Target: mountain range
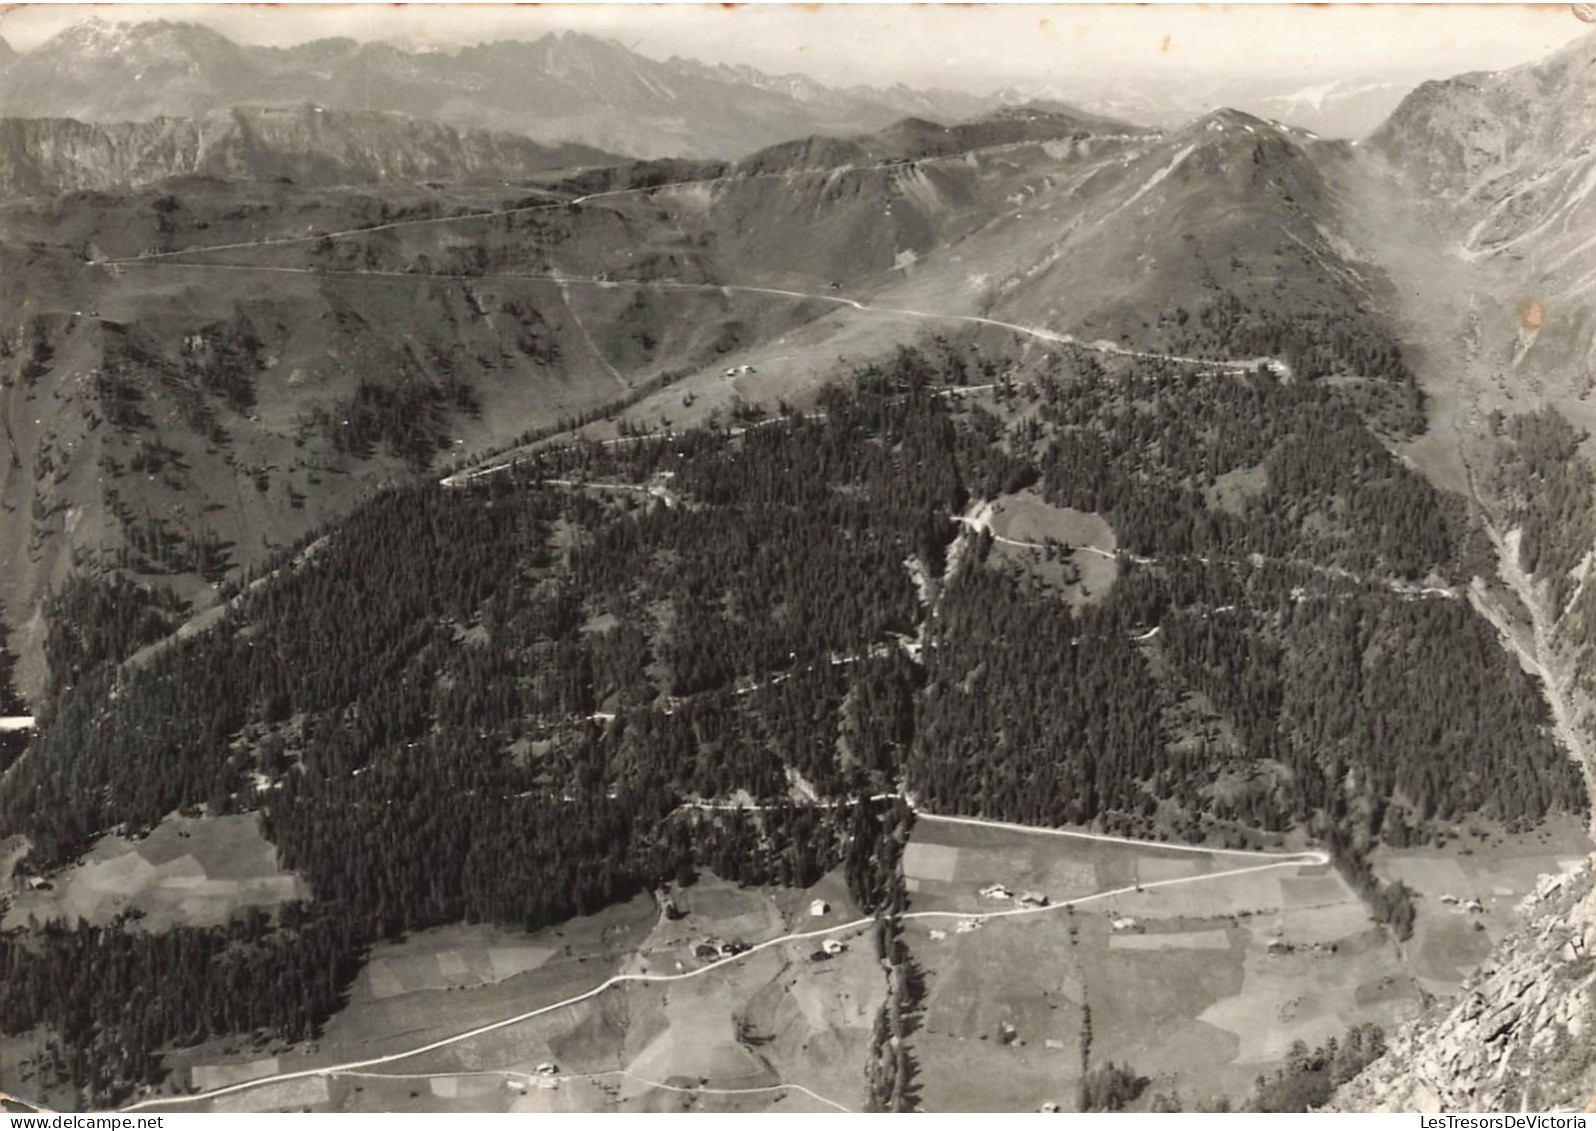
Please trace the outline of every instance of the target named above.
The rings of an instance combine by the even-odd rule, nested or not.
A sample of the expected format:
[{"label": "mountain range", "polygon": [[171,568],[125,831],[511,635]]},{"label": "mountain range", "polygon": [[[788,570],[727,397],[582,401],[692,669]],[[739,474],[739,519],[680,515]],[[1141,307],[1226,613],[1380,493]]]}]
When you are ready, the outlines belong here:
[{"label": "mountain range", "polygon": [[388,180],[469,182],[474,180],[521,181],[548,170],[618,163],[616,155],[579,145],[540,145],[519,134],[460,131],[449,126],[395,114],[331,110],[305,105],[268,107],[246,106],[213,111],[198,120],[159,118],[148,121],[88,125],[72,119],[0,118],[0,186],[11,195],[33,195],[126,188],[181,176],[254,179],[286,178],[302,185],[348,185]]},{"label": "mountain range", "polygon": [[873,130],[908,115],[957,120],[991,108],[990,101],[953,92],[860,88],[834,90],[801,76],[768,76],[758,70],[679,59],[653,61],[610,41],[575,33],[552,33],[532,42],[508,41],[468,47],[456,52],[407,52],[384,44],[332,38],[284,48],[244,47],[203,26],[162,21],[125,25],[93,19],[63,31],[25,54],[0,55],[0,106],[9,117],[71,117],[90,122],[204,117],[217,109],[252,103],[312,103],[334,110],[404,113],[470,129],[509,130],[551,145],[574,141],[638,157],[738,157],[763,146],[814,132],[842,134]]},{"label": "mountain range", "polygon": [[1205,110],[1229,106],[1330,136],[1358,137],[1376,127],[1411,85],[1388,79],[1335,78],[1306,85],[1246,80],[1061,80],[978,95],[943,89],[917,90],[906,86],[833,88],[801,74],[770,75],[753,67],[680,58],[653,60],[611,41],[576,33],[552,33],[535,41],[482,44],[453,51],[408,51],[380,42],[328,39],[280,48],[241,45],[204,26],[164,21],[114,25],[96,17],[66,30],[20,55],[0,40],[0,106],[9,117],[71,117],[87,122],[195,118],[245,103],[313,103],[333,110],[401,112],[472,130],[510,130],[544,143],[577,142],[638,157],[740,157],[762,147],[816,132],[835,136],[873,131],[905,116],[957,122],[1007,105],[1076,106],[1098,114],[1165,128]]}]

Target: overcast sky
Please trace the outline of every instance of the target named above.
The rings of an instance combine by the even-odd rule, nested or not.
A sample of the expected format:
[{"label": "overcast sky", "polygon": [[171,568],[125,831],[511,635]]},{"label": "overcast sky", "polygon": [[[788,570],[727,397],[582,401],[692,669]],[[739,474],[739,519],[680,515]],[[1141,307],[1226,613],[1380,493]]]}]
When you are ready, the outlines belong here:
[{"label": "overcast sky", "polygon": [[1353,74],[1410,78],[1507,67],[1543,56],[1591,29],[1565,5],[1186,6],[1007,5],[965,6],[870,4],[806,6],[772,3],[730,8],[699,4],[412,5],[20,4],[0,13],[0,34],[22,51],[93,13],[110,20],[161,18],[205,23],[242,43],[289,44],[332,35],[384,40],[412,49],[429,45],[445,48],[500,38],[535,38],[552,30],[575,29],[613,38],[650,57],[679,55],[752,65],[771,72],[803,72],[830,84],[902,82],[985,92],[1005,85],[1030,86],[1075,76],[1159,77],[1237,75],[1275,80]]}]

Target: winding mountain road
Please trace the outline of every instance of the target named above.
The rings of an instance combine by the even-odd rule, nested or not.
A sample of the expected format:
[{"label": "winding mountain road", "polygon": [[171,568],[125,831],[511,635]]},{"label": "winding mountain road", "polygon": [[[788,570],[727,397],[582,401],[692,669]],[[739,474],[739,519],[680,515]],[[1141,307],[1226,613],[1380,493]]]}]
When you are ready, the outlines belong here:
[{"label": "winding mountain road", "polygon": [[[369,269],[328,269],[248,264],[196,263],[151,256],[110,262],[119,267],[161,267],[203,271],[287,274],[323,277],[352,276],[373,279],[395,279],[409,282],[445,280],[474,281],[505,279],[551,283],[561,288],[583,287],[693,293],[746,294],[826,303],[866,314],[996,328],[1052,344],[1120,358],[1161,361],[1203,367],[1233,373],[1247,373],[1265,365],[1284,375],[1291,373],[1286,363],[1276,358],[1262,357],[1242,360],[1205,358],[1132,349],[1104,340],[1087,341],[1074,334],[982,316],[881,305],[826,292],[814,292],[746,284],[692,283],[673,280],[631,280],[569,275],[556,272],[510,272],[474,273],[416,272]],[[190,253],[211,249],[193,248]]]},{"label": "winding mountain road", "polygon": [[[542,212],[576,208],[595,201],[766,180],[790,180],[806,177],[828,178],[841,174],[912,168],[926,163],[963,162],[971,157],[998,154],[1048,143],[1044,138],[973,147],[950,153],[911,159],[765,172],[744,172],[643,186],[604,190],[565,199],[451,215],[398,220],[363,227],[312,232],[302,236],[288,236],[196,246],[166,251],[147,251],[134,256],[113,257],[88,261],[97,264],[131,265],[151,261],[170,261],[185,255],[214,251],[239,250],[299,245],[345,239],[417,227],[472,223]],[[1097,141],[1137,141],[1132,135],[1106,135]]]},{"label": "winding mountain road", "polygon": [[[1297,568],[1340,580],[1381,585],[1402,596],[1410,598],[1437,597],[1450,600],[1459,599],[1459,591],[1448,587],[1418,585],[1391,578],[1373,581],[1351,570],[1295,558],[1273,557],[1254,552],[1245,558],[1214,558],[1202,555],[1185,555],[1183,559],[1207,565],[1213,564],[1260,567],[1269,562]],[[1046,552],[1050,547],[1044,544],[1020,540],[996,534],[991,528],[992,506],[989,502],[973,505],[969,513],[951,516],[953,520],[975,531],[988,534],[996,544]],[[1109,550],[1090,544],[1070,544],[1068,549],[1112,560],[1125,560],[1141,565],[1157,565],[1161,559],[1136,554],[1120,549]]]}]

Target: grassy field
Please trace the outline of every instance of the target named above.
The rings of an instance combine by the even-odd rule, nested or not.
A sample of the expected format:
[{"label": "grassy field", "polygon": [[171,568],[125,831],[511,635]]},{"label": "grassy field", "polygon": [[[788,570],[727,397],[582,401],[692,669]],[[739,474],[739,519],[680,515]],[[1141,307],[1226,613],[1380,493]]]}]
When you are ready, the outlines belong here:
[{"label": "grassy field", "polygon": [[[920,821],[904,855],[905,876],[917,910],[976,912],[1001,910],[1013,904],[980,896],[979,890],[992,882],[1004,883],[1014,894],[1035,890],[1057,904],[1118,888],[1206,874],[1268,862],[1257,855],[1185,850],[1102,840],[1078,839],[945,822],[928,817]],[[1138,897],[1133,890],[1124,896],[1152,906],[1154,913],[1166,903],[1177,906],[1182,898],[1211,902],[1212,897],[1182,895],[1196,885],[1177,885]],[[1258,881],[1239,882],[1237,901],[1258,886]]]},{"label": "grassy field", "polygon": [[[1418,893],[1414,934],[1406,946],[1409,963],[1427,990],[1440,995],[1454,993],[1468,972],[1516,925],[1512,909],[1530,892],[1541,874],[1560,871],[1588,855],[1592,847],[1582,823],[1573,818],[1562,818],[1532,833],[1513,835],[1482,828],[1445,847],[1378,852],[1371,858],[1378,875],[1387,882],[1400,879]],[[1469,901],[1478,901],[1479,911],[1469,910]]]},{"label": "grassy field", "polygon": [[357,995],[362,992],[375,1001],[421,990],[455,989],[495,983],[538,968],[557,952],[554,947],[528,945],[524,934],[497,929],[487,925],[455,925],[421,933],[417,938],[424,941],[413,949],[395,948],[369,960],[362,975]]},{"label": "grassy field", "polygon": [[[886,984],[868,931],[856,929],[834,935],[847,946],[842,954],[818,960],[819,940],[796,942],[749,954],[696,978],[622,985],[583,1002],[423,1054],[326,1078],[267,1085],[176,1110],[474,1111],[834,1111],[793,1084],[852,1109],[865,1103],[864,1063]],[[707,943],[750,942],[860,919],[839,876],[832,873],[808,891],[741,888],[708,875],[674,895],[683,917],[666,919],[648,896],[529,936],[481,925],[444,927],[376,948],[355,985],[349,1006],[330,1022],[321,1041],[294,1049],[210,1045],[176,1052],[172,1058],[175,1086],[214,1086],[278,1071],[292,1072],[383,1056],[568,999],[620,973],[675,976],[710,964],[696,952]],[[813,917],[810,906],[817,897],[829,905],[825,916]]]},{"label": "grassy field", "polygon": [[1218,476],[1212,486],[1203,488],[1204,498],[1210,505],[1234,514],[1243,514],[1248,501],[1263,494],[1268,489],[1268,476],[1263,467],[1259,465],[1251,467],[1234,469]]},{"label": "grassy field", "polygon": [[[1365,1020],[1393,1029],[1416,1009],[1421,990],[1466,967],[1534,877],[1578,853],[1577,827],[1529,836],[1387,855],[1376,862],[1384,875],[1401,875],[1422,892],[1420,929],[1403,956],[1332,867],[1238,853],[1065,836],[924,818],[903,859],[912,899],[904,929],[912,958],[925,975],[926,995],[912,1011],[910,1044],[920,1105],[927,1110],[1034,1110],[1046,1103],[1075,1106],[1087,1006],[1091,1017],[1091,1064],[1124,1063],[1151,1079],[1143,1105],[1157,1092],[1178,1095],[1185,1107],[1215,1096],[1246,1097],[1256,1076],[1277,1067],[1294,1039],[1318,1044]],[[649,896],[530,935],[481,925],[455,925],[379,946],[320,1041],[295,1048],[216,1042],[172,1053],[169,1090],[184,1091],[389,1055],[569,999],[622,973],[669,980],[633,983],[434,1051],[348,1072],[260,1086],[179,1110],[488,1111],[822,1111],[865,1106],[864,1063],[887,986],[868,929],[837,931],[843,953],[818,959],[819,939],[774,945],[693,976],[720,958],[705,947],[762,941],[861,918],[835,872],[807,891],[741,888],[708,875],[672,895],[683,916],[667,919]],[[979,894],[991,883],[1046,896],[1054,908],[1014,917],[1014,900]],[[1434,889],[1483,902],[1478,914],[1440,904]]]},{"label": "grassy field", "polygon": [[1048,504],[1030,490],[998,497],[993,503],[991,526],[994,535],[1019,541],[1043,543],[1050,539],[1072,546],[1090,546],[1111,553],[1117,549],[1117,540],[1111,525],[1101,515]]},{"label": "grassy field", "polygon": [[999,497],[991,503],[990,529],[996,537],[1039,546],[1054,542],[1073,547],[1090,547],[1052,556],[1039,549],[999,542],[993,548],[994,557],[1019,564],[1042,583],[1059,591],[1073,606],[1079,607],[1105,595],[1118,577],[1119,565],[1113,554],[1117,548],[1117,536],[1107,520],[1095,513],[1051,506],[1029,490]]},{"label": "grassy field", "polygon": [[[1279,1065],[1292,1039],[1319,1042],[1367,1019],[1391,1029],[1417,1007],[1418,990],[1388,936],[1331,867],[1297,863],[1236,875],[1220,874],[1270,862],[1257,855],[1199,852],[920,821],[904,862],[915,887],[910,910],[993,912],[1014,904],[979,895],[979,889],[997,881],[1014,892],[1035,889],[1059,904],[1075,898],[1076,908],[985,920],[961,932],[953,920],[911,919],[907,928],[910,951],[927,976],[921,1028],[912,1039],[921,1104],[926,1110],[1025,1111],[1052,1102],[1070,1111],[1076,1105],[1085,1007],[1091,1007],[1091,1064],[1126,1063],[1151,1080],[1142,1105],[1156,1092],[1177,1094],[1188,1109],[1202,1098],[1248,1095],[1255,1076]],[[1134,891],[1135,885],[1188,877],[1193,881]],[[1092,892],[1116,892],[1105,899],[1080,900]]]},{"label": "grassy field", "polygon": [[135,910],[144,915],[134,922],[145,929],[160,930],[179,925],[204,926],[224,923],[233,912],[250,907],[269,907],[310,894],[302,879],[278,869],[275,848],[261,835],[255,814],[214,818],[168,817],[143,839],[103,836],[79,863],[49,878],[50,887],[15,891],[3,924],[6,929],[25,925],[31,916],[40,922],[57,919],[105,924],[124,911]]},{"label": "grassy field", "polygon": [[46,1051],[47,1036],[42,1029],[36,1028],[20,1034],[0,1034],[0,1091],[6,1091],[25,1098],[27,1103],[53,1107],[51,1101],[58,1099],[48,1089],[41,1086],[34,1073],[33,1061]]},{"label": "grassy field", "polygon": [[[162,1094],[185,1094],[216,1073],[276,1056],[280,1072],[291,1072],[389,1055],[580,994],[619,972],[647,936],[659,916],[652,898],[641,897],[527,936],[485,925],[458,925],[416,933],[402,941],[377,945],[351,989],[349,1004],[329,1021],[320,1040],[295,1046],[252,1046],[240,1040],[216,1041],[169,1051],[166,1060],[171,1072]],[[485,954],[514,940],[525,948],[551,952],[542,964],[500,980],[476,983],[442,977],[451,955]],[[472,1067],[470,1042],[438,1052],[427,1063],[402,1061],[382,1070],[395,1073]],[[430,962],[433,984],[384,995],[381,976],[373,988],[371,970],[425,971]],[[345,1081],[338,1077],[324,1107],[337,1108]],[[196,1103],[171,1109],[209,1111],[209,1103]],[[267,1094],[253,1110],[273,1110]],[[261,1090],[253,1089],[234,1094],[243,1102]]]},{"label": "grassy field", "polygon": [[0,839],[0,886],[0,891],[9,892],[13,872],[17,863],[27,855],[31,847],[28,839],[24,836],[17,834]]}]

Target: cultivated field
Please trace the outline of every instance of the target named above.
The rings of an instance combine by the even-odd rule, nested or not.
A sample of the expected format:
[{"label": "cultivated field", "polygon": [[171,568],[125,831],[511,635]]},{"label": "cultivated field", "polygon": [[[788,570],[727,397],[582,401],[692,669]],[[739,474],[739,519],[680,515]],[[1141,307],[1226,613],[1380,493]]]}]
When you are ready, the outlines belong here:
[{"label": "cultivated field", "polygon": [[[784,942],[727,958],[727,950],[861,919],[834,873],[808,891],[743,888],[708,876],[671,894],[679,915],[669,918],[649,896],[532,935],[474,924],[437,929],[377,947],[321,1041],[297,1047],[213,1043],[172,1053],[168,1093],[205,1090],[258,1079],[264,1083],[174,1110],[515,1111],[824,1111],[865,1106],[864,1066],[887,985],[868,928],[826,933],[846,949],[824,956],[820,938]],[[1150,1078],[1142,1107],[1158,1092],[1177,1096],[1184,1107],[1221,1095],[1243,1099],[1256,1076],[1280,1066],[1292,1041],[1320,1044],[1367,1020],[1391,1031],[1416,1009],[1421,988],[1391,939],[1333,869],[1313,856],[1198,850],[921,817],[903,861],[912,900],[904,925],[911,956],[925,976],[926,994],[909,1008],[912,1094],[925,1110],[1034,1110],[1047,1103],[1075,1107],[1089,1006],[1091,1065],[1119,1062]],[[1470,857],[1453,850],[1392,854],[1379,867],[1420,887],[1483,885],[1502,910],[1579,839],[1571,829],[1481,844]],[[1427,897],[1406,960],[1429,983],[1439,959],[1431,955],[1442,919]],[[1463,912],[1444,906],[1474,939],[1498,911]],[[618,975],[634,979],[573,1002]],[[1022,894],[1049,905],[1022,913]],[[484,1026],[497,1026],[461,1041],[448,1039]]]},{"label": "cultivated field", "polygon": [[[822,1111],[863,1106],[868,1047],[887,986],[867,929],[829,935],[845,945],[843,953],[819,959],[819,938],[757,950],[695,977],[679,977],[722,960],[702,948],[759,941],[859,919],[835,873],[807,891],[741,888],[708,875],[672,896],[683,916],[668,919],[646,895],[594,916],[528,935],[478,925],[445,927],[377,948],[355,986],[350,1005],[330,1022],[322,1041],[262,1059],[262,1050],[209,1047],[178,1051],[174,1082],[185,1091],[276,1073],[298,1072],[382,1057],[573,998],[621,973],[670,979],[626,983],[580,1002],[428,1052],[380,1064],[270,1084],[170,1110],[518,1111]],[[811,915],[815,898],[827,904],[824,915]]]},{"label": "cultivated field", "polygon": [[[1417,1006],[1417,987],[1404,972],[1394,944],[1331,867],[1304,862],[1227,875],[1271,862],[1259,854],[1199,852],[921,820],[905,860],[914,889],[907,928],[912,955],[927,975],[922,1028],[912,1039],[920,1101],[925,1110],[1024,1111],[1052,1102],[1069,1111],[1076,1106],[1085,1008],[1090,1007],[1092,1065],[1123,1063],[1151,1079],[1141,1105],[1158,1092],[1177,1094],[1187,1110],[1207,1097],[1246,1097],[1256,1076],[1277,1067],[1294,1038],[1316,1044],[1368,1019],[1390,1029]],[[980,918],[981,913],[1013,909],[1015,902],[978,894],[994,882],[1017,894],[1032,890],[1063,906],[1033,914]],[[969,919],[913,917],[927,910],[973,912]]]},{"label": "cultivated field", "polygon": [[206,926],[224,923],[233,912],[250,907],[272,907],[291,899],[309,897],[308,887],[297,876],[278,870],[275,848],[262,836],[255,814],[212,818],[168,817],[143,839],[103,836],[79,863],[47,879],[50,886],[15,890],[2,926],[7,929],[25,925],[31,916],[40,922],[56,919],[104,924],[127,910],[143,913],[134,923],[145,929],[162,930],[175,926]]},{"label": "cultivated field", "polygon": [[[1118,889],[1270,863],[1258,854],[1196,851],[1104,839],[1080,839],[987,826],[967,825],[922,816],[904,856],[904,872],[915,910],[989,912],[1014,906],[1010,903],[979,896],[979,889],[995,882],[1004,884],[1015,894],[1035,890],[1057,904]],[[1139,896],[1133,889],[1116,898],[1140,901],[1148,914],[1178,914],[1194,900],[1204,907],[1248,902],[1255,891],[1267,889],[1275,873],[1268,872],[1264,881],[1245,876],[1227,895],[1184,895],[1193,886],[1225,885],[1226,881],[1206,881],[1201,885],[1173,885]]]},{"label": "cultivated field", "polygon": [[455,925],[422,933],[425,943],[415,948],[396,947],[369,960],[360,978],[357,998],[362,991],[375,1001],[421,990],[455,989],[495,983],[538,968],[557,952],[554,947],[527,945],[527,936],[482,925]]}]

